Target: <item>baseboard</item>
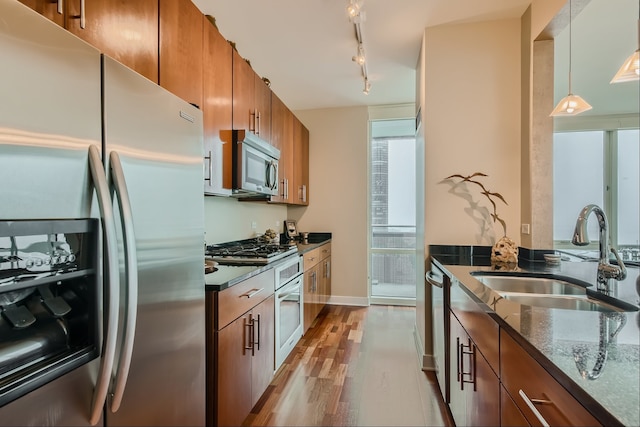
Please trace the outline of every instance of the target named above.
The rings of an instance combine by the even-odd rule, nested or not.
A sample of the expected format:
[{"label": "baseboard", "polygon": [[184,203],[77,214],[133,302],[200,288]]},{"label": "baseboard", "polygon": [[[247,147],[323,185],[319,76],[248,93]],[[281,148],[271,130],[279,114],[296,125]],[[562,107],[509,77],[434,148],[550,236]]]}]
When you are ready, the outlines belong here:
[{"label": "baseboard", "polygon": [[331,295],[327,303],[331,305],[339,305],[360,306],[370,306],[369,301],[367,297],[352,297]]},{"label": "baseboard", "polygon": [[417,329],[417,325],[414,325],[414,329],[413,334],[416,347],[417,354],[421,363],[421,369],[424,371],[435,371],[435,360],[433,355],[429,355],[424,353],[424,348]]}]

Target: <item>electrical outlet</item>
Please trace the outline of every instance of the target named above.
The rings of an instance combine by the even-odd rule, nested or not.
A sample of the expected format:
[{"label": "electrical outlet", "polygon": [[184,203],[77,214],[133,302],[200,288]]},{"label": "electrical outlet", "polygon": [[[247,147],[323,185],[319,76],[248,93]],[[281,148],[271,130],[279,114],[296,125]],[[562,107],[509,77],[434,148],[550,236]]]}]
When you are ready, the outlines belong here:
[{"label": "electrical outlet", "polygon": [[527,235],[531,234],[530,233],[530,224],[521,224],[521,233]]},{"label": "electrical outlet", "polygon": [[277,230],[280,226],[281,225],[279,220],[278,220],[276,221],[275,222],[275,226]]},{"label": "electrical outlet", "polygon": [[256,230],[257,228],[257,223],[256,221],[252,221],[251,224],[251,228],[252,230]]}]

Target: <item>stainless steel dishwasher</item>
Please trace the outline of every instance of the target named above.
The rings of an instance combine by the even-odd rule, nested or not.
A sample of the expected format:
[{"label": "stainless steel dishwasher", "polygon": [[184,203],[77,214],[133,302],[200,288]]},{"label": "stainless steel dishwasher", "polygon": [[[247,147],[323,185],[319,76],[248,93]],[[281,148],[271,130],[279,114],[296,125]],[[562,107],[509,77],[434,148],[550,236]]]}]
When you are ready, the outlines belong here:
[{"label": "stainless steel dishwasher", "polygon": [[425,278],[427,282],[431,285],[432,326],[433,348],[436,374],[442,395],[445,402],[449,404],[449,359],[447,356],[449,329],[449,322],[447,298],[449,293],[450,279],[435,263],[431,262],[431,269],[426,273]]}]

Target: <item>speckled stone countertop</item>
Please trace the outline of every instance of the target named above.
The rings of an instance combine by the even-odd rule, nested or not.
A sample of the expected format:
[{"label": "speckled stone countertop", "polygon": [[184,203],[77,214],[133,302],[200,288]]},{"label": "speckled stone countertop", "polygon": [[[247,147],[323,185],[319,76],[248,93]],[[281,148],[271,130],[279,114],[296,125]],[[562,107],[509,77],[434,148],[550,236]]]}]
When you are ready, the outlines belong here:
[{"label": "speckled stone countertop", "polygon": [[[521,337],[520,342],[562,385],[596,415],[601,421],[630,426],[640,426],[640,311],[612,313],[547,308],[521,305],[503,298],[470,273],[480,271],[495,271],[484,253],[479,256],[457,256],[453,254],[436,254],[431,250],[432,260],[449,275],[456,278],[464,290],[511,335]],[[523,260],[514,270],[503,274],[530,274],[577,280],[583,285],[595,290],[597,262],[562,262],[558,265]],[[592,380],[582,376],[576,364],[575,354],[581,354],[586,361],[586,370],[593,370],[601,347],[601,326],[608,322],[610,334],[619,326],[620,329],[608,346],[606,361],[599,377]],[[629,309],[637,308],[639,303],[635,283],[640,271],[637,267],[627,267],[628,272],[626,280],[616,282],[611,296],[630,304]]]}]

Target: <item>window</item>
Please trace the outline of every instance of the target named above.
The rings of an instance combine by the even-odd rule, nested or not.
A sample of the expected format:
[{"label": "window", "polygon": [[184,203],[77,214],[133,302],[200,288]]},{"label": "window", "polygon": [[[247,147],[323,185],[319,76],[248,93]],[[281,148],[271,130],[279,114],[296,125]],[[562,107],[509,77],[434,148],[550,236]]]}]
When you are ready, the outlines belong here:
[{"label": "window", "polygon": [[372,303],[415,304],[416,268],[416,214],[415,195],[416,189],[414,120],[384,120],[371,122],[370,161],[370,207],[369,211],[370,233],[370,294]]},{"label": "window", "polygon": [[[581,209],[588,204],[596,204],[605,210],[609,223],[611,244],[620,251],[624,259],[637,261],[640,254],[640,151],[639,147],[640,135],[638,129],[625,129],[623,130],[607,130],[560,132],[554,134],[553,158],[554,162],[554,229],[553,234],[555,247],[563,249],[579,249],[570,243],[577,216]],[[594,219],[590,219],[588,232],[593,243],[586,249],[597,249],[598,224]]]}]

